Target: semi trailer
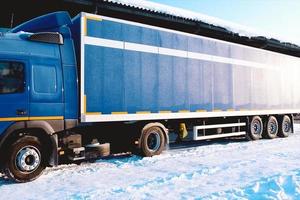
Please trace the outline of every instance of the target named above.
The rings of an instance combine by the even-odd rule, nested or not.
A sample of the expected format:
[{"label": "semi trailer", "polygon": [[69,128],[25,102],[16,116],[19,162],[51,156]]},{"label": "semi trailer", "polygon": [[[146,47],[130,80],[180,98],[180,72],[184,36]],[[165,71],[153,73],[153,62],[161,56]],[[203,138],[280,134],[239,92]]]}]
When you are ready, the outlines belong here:
[{"label": "semi trailer", "polygon": [[241,136],[253,141],[264,138],[288,137],[293,131],[293,120],[300,112],[300,85],[298,78],[300,71],[300,61],[298,57],[169,29],[103,16],[85,13],[81,13],[72,19],[67,12],[55,12],[33,19],[18,26],[0,36],[0,168],[7,177],[18,182],[24,182],[36,179],[47,166],[56,166],[64,162],[79,162],[83,160],[97,159],[110,155],[110,145],[125,145],[133,152],[145,156],[159,155],[170,141],[169,134],[177,135],[176,142]]}]

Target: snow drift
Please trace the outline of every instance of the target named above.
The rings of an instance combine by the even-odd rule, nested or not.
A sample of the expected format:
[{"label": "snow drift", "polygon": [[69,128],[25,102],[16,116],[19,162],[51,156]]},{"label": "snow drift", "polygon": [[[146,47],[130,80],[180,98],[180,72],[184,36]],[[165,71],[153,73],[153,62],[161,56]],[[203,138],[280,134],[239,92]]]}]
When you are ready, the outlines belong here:
[{"label": "snow drift", "polygon": [[199,21],[209,24],[217,26],[222,27],[234,33],[238,33],[241,36],[245,36],[250,38],[260,36],[266,37],[268,39],[275,39],[281,41],[295,44],[300,45],[300,41],[299,38],[288,38],[272,33],[252,28],[235,23],[224,20],[214,17],[199,13],[179,8],[170,6],[149,1],[145,0],[105,0],[105,1],[119,4],[127,6],[134,7],[139,9],[151,11],[179,17],[190,20]]}]

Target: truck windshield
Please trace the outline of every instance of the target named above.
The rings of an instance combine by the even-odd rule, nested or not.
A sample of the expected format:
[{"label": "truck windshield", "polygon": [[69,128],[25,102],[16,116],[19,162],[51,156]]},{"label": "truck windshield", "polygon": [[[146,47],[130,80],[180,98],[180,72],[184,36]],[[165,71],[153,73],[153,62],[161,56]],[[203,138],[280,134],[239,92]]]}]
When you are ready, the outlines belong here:
[{"label": "truck windshield", "polygon": [[18,62],[0,61],[0,94],[18,93],[22,93],[24,90],[24,64]]}]

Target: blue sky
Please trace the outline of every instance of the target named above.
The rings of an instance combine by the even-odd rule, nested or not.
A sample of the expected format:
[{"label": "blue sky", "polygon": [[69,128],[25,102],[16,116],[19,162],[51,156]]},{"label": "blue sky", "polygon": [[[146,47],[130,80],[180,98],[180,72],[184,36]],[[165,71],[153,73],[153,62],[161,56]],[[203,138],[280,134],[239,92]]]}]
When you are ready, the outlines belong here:
[{"label": "blue sky", "polygon": [[255,28],[259,30],[270,32],[283,37],[300,41],[300,0],[149,0],[151,1],[187,9],[223,19],[229,21]]}]

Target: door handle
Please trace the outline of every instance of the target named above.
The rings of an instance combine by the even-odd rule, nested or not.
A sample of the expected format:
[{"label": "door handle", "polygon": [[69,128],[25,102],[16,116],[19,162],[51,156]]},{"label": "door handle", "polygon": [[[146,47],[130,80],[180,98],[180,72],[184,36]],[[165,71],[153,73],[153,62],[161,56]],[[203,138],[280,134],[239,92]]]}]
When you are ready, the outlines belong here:
[{"label": "door handle", "polygon": [[16,114],[20,116],[21,115],[26,115],[27,113],[27,111],[22,109],[17,109],[16,112]]}]

